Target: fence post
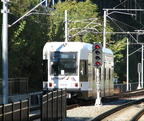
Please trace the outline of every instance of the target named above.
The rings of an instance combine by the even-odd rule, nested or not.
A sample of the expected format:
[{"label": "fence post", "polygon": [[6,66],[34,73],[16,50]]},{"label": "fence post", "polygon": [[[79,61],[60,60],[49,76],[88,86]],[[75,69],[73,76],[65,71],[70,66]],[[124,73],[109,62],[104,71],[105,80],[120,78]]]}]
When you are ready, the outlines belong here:
[{"label": "fence post", "polygon": [[20,121],[22,121],[22,100],[20,100]]},{"label": "fence post", "polygon": [[56,120],[58,120],[58,90],[56,90]]},{"label": "fence post", "polygon": [[30,103],[29,99],[26,100],[28,100],[27,104],[28,102],[28,108],[27,113],[28,121],[29,121],[30,108]]},{"label": "fence post", "polygon": [[62,119],[62,89],[59,89],[58,92],[58,97],[59,95],[58,100],[58,119]]},{"label": "fence post", "polygon": [[61,94],[61,89],[57,90],[57,120],[61,119],[61,103],[62,103],[61,99],[62,95]]},{"label": "fence post", "polygon": [[55,121],[57,118],[57,108],[56,110],[57,104],[57,98],[56,100],[57,96],[57,91],[52,91],[53,93],[53,121]]},{"label": "fence post", "polygon": [[66,90],[64,90],[65,100],[65,117],[63,118],[66,118],[66,113],[67,115],[66,111],[67,113],[66,104],[67,104],[66,99]]},{"label": "fence post", "polygon": [[40,113],[41,111],[41,121],[43,121],[43,115],[42,117],[43,110],[42,112],[43,106],[43,94],[40,96],[41,100],[41,108]]},{"label": "fence post", "polygon": [[63,101],[63,90],[61,88],[61,120],[63,117],[63,109],[62,111],[63,103],[62,105]]},{"label": "fence post", "polygon": [[3,115],[3,119],[2,117],[3,121],[5,121],[5,105],[3,103],[3,109],[2,107],[3,112],[2,110]]},{"label": "fence post", "polygon": [[54,99],[53,98],[54,94],[52,90],[52,121],[54,118],[54,114],[53,111],[54,113],[53,109],[54,111],[53,107],[54,103],[53,101]]},{"label": "fence post", "polygon": [[62,113],[62,118],[65,118],[66,116],[66,90],[62,89],[62,111],[61,109]]},{"label": "fence post", "polygon": [[14,103],[12,101],[12,121],[14,121]]},{"label": "fence post", "polygon": [[48,121],[48,114],[49,116],[48,111],[48,107],[49,109],[48,104],[49,103],[48,96],[48,92],[47,95],[47,101],[45,102],[47,102],[46,106],[47,104],[47,108],[46,112],[47,110],[46,114],[47,116],[46,117],[47,121]]}]

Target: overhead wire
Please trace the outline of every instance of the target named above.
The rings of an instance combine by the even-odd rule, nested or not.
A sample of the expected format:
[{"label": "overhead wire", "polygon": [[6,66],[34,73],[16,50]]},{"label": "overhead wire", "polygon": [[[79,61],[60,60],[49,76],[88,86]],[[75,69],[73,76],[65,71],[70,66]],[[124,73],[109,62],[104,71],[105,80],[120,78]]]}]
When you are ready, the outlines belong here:
[{"label": "overhead wire", "polygon": [[112,8],[114,9],[118,7],[127,1],[128,0],[124,0],[126,1],[120,2],[120,4],[119,4]]},{"label": "overhead wire", "polygon": [[[115,24],[116,26],[117,24],[117,26],[120,30],[124,32],[124,30],[115,22],[112,18],[108,16]],[[129,35],[133,38],[131,39],[135,40],[136,44],[137,43],[139,42],[129,33]]]},{"label": "overhead wire", "polygon": [[[142,9],[137,1],[136,2],[136,3],[140,10],[141,9]],[[139,22],[142,26],[143,24],[143,27],[140,29],[143,29],[144,27],[144,24],[141,23],[141,21]],[[142,14],[144,14],[144,11],[141,11]],[[140,21],[142,18],[141,17],[141,13],[140,16]]]},{"label": "overhead wire", "polygon": [[135,29],[139,29],[137,28],[132,26],[120,21],[114,18],[107,16],[110,18],[116,21],[117,21],[122,24],[132,28]]},{"label": "overhead wire", "polygon": [[[137,7],[142,10],[142,9],[137,1],[138,0],[134,0],[135,4],[134,6],[135,8],[136,9]],[[141,29],[143,29],[144,27],[144,24],[140,23],[142,22],[137,20],[137,19],[132,16],[132,18],[135,18],[133,19],[139,23],[139,24],[143,26]],[[117,7],[125,3],[126,5],[126,2],[130,1],[128,0],[126,0],[122,2],[119,0],[121,3],[120,4],[116,6]],[[127,9],[126,6],[123,5],[124,8]],[[137,15],[137,11],[136,10],[134,11]],[[144,15],[144,11],[139,11],[142,12]],[[130,0],[131,4],[132,2],[134,1]],[[130,7],[132,7],[131,5]],[[139,19],[141,20],[141,18]],[[116,7],[114,7],[114,8],[115,8]]]},{"label": "overhead wire", "polygon": [[[130,27],[136,30],[140,30],[138,28],[134,27],[131,26],[125,23],[119,21],[115,19],[110,17],[110,15],[109,17],[108,15],[109,19],[111,19],[118,28],[122,31],[124,31],[116,22],[116,21],[120,23]],[[117,8],[118,7],[123,4],[126,4],[126,2],[129,2],[129,0],[125,0],[122,2],[119,0],[120,2],[120,4],[116,5],[113,9]],[[138,43],[138,41],[134,36],[129,33],[130,37],[137,43]],[[137,7],[141,9],[140,5],[138,4],[137,0],[135,0],[135,8],[137,8]],[[144,25],[140,22],[142,21],[139,21],[135,18],[134,20],[138,22],[139,24],[143,26],[141,29],[144,28]],[[127,5],[123,5],[123,7],[127,9],[126,6]],[[137,14],[137,13],[136,9],[134,12]],[[133,2],[130,0],[131,4]],[[144,14],[143,10],[142,13]],[[130,12],[128,11],[127,11],[128,13]],[[130,7],[132,7],[131,5]],[[139,19],[141,20],[141,18]],[[128,8],[128,5],[127,6]],[[132,15],[132,17],[133,17],[133,16]]]}]

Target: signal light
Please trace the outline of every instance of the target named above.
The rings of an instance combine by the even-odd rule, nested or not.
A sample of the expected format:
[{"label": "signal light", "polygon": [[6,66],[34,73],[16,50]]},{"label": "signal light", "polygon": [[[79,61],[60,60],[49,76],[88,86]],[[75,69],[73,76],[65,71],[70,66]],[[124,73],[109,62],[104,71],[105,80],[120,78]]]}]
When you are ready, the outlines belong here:
[{"label": "signal light", "polygon": [[95,49],[99,49],[101,47],[97,45],[96,44]]},{"label": "signal light", "polygon": [[100,52],[99,51],[95,51],[96,54],[100,54]]},{"label": "signal light", "polygon": [[95,59],[98,60],[101,58],[98,56],[96,56]]},{"label": "signal light", "polygon": [[92,49],[93,62],[93,66],[97,68],[101,68],[102,64],[102,60],[103,62],[102,57],[102,47],[101,43],[94,43]]},{"label": "signal light", "polygon": [[98,66],[102,64],[99,62],[94,63]]}]

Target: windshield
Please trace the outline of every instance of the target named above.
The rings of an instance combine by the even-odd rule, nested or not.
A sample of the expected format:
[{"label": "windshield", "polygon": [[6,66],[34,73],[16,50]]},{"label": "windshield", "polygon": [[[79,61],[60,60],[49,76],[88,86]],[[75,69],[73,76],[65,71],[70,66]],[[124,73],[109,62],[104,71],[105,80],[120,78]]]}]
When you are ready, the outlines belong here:
[{"label": "windshield", "polygon": [[51,58],[50,63],[51,61],[50,65],[51,63],[51,75],[77,75],[77,53],[75,52],[51,52],[50,55],[50,60]]}]

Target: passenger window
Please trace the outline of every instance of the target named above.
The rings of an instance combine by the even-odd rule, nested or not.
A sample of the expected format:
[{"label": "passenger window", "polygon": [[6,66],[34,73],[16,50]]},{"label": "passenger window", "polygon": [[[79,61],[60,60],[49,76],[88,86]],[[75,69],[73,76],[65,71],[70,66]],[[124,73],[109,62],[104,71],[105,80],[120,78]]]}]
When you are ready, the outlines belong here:
[{"label": "passenger window", "polygon": [[104,68],[104,80],[106,80],[106,76],[107,72],[106,73],[106,68]]},{"label": "passenger window", "polygon": [[47,81],[48,79],[48,60],[43,60],[43,81]]},{"label": "passenger window", "polygon": [[86,61],[81,61],[80,66],[80,74],[82,75],[86,75]]},{"label": "passenger window", "polygon": [[109,80],[111,80],[111,69],[109,69]]}]

